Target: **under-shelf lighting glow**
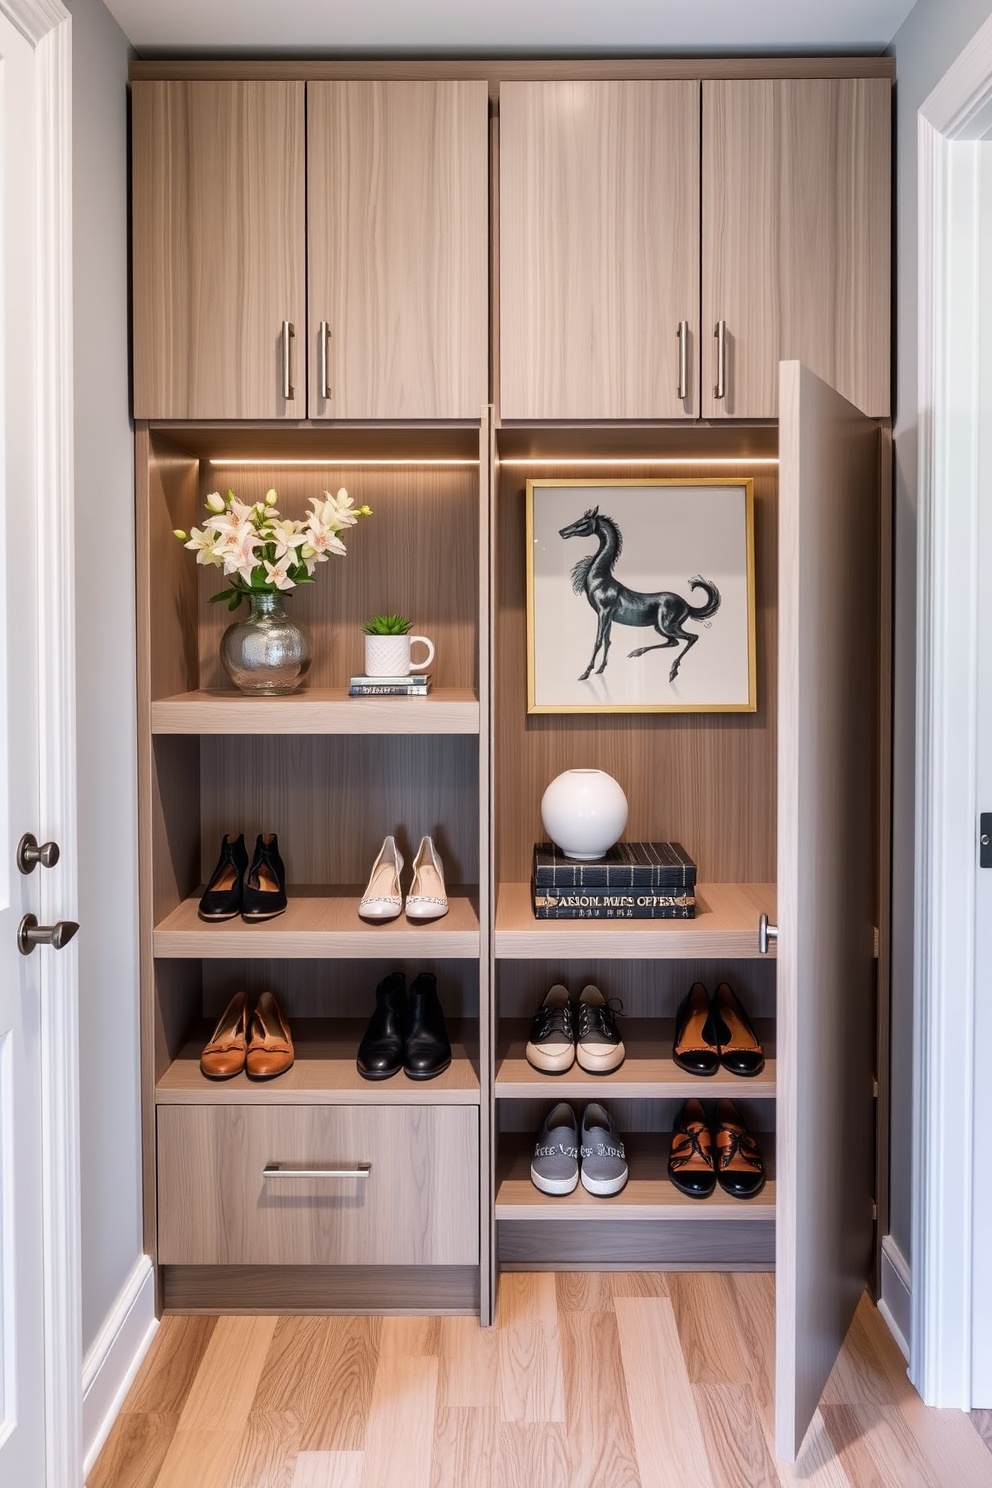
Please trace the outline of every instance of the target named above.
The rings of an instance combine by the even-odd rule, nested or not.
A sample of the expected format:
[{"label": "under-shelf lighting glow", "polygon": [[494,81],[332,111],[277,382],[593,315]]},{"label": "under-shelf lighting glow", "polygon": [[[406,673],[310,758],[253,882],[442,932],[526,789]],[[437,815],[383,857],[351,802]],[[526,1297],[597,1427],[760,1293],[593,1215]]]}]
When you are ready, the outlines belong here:
[{"label": "under-shelf lighting glow", "polygon": [[743,466],[776,466],[780,463],[777,457],[708,457],[702,454],[677,457],[627,457],[620,455],[608,457],[579,458],[562,455],[539,457],[502,458],[498,462],[503,468],[528,468],[558,465],[583,468],[625,466],[654,467],[680,467],[688,465],[724,466],[736,468]]},{"label": "under-shelf lighting glow", "polygon": [[208,463],[214,467],[288,467],[303,466],[330,469],[361,466],[380,467],[410,467],[419,466],[432,467],[443,466],[476,467],[480,464],[478,458],[361,458],[342,456],[336,458],[310,459],[277,457],[271,458],[211,458]]}]

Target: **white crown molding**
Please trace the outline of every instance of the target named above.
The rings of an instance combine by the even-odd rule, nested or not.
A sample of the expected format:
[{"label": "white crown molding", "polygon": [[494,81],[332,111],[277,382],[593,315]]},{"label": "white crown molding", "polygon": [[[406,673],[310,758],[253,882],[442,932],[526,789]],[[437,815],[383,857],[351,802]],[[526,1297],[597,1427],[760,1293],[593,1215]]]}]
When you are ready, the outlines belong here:
[{"label": "white crown molding", "polygon": [[3,0],[2,12],[34,47],[51,31],[68,19],[69,14],[59,0]]}]

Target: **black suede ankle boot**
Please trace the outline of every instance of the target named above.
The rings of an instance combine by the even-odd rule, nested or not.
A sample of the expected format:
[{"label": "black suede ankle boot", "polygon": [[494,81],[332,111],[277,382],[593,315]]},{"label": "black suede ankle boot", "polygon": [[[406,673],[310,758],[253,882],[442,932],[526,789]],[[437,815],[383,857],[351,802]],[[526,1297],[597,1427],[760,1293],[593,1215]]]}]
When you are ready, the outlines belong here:
[{"label": "black suede ankle boot", "polygon": [[428,1080],[438,1075],[448,1068],[451,1062],[451,1047],[433,973],[421,973],[412,983],[410,991],[410,1015],[405,1047],[404,1070],[409,1079]]},{"label": "black suede ankle boot", "polygon": [[398,972],[389,975],[380,982],[376,990],[376,1007],[359,1046],[356,1063],[359,1074],[367,1080],[384,1080],[397,1073],[403,1066],[405,1036],[408,1018],[408,1008],[404,973]]}]

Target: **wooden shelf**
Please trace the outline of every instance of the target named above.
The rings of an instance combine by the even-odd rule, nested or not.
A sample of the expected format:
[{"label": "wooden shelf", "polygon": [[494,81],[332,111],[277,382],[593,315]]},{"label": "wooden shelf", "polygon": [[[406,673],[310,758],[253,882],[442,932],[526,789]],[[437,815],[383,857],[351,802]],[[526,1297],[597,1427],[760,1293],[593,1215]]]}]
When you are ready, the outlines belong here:
[{"label": "wooden shelf", "polygon": [[356,910],[363,890],[360,886],[290,886],[287,890],[289,901],[285,914],[261,924],[248,924],[239,918],[217,924],[203,923],[196,913],[201,892],[185,900],[153,930],[153,953],[156,957],[212,959],[245,958],[296,959],[410,957],[425,959],[479,958],[480,940],[477,891],[471,888],[449,889],[449,912],[444,918],[416,925],[403,916],[380,925],[361,921]]},{"label": "wooden shelf", "polygon": [[631,1098],[656,1099],[714,1098],[725,1096],[738,1099],[775,1098],[776,1070],[773,1020],[756,1020],[756,1030],[765,1050],[765,1067],[757,1077],[737,1077],[721,1069],[715,1076],[697,1077],[687,1074],[673,1063],[671,1056],[675,1019],[622,1019],[619,1025],[626,1051],[625,1062],[610,1075],[589,1075],[576,1064],[562,1075],[545,1074],[530,1066],[524,1053],[530,1024],[523,1020],[502,1020],[497,1045],[495,1092],[497,1099],[534,1099],[593,1100]]},{"label": "wooden shelf", "polygon": [[214,1025],[204,1022],[155,1086],[156,1105],[474,1105],[481,1103],[477,1053],[466,1046],[466,1035],[474,1031],[474,1024],[453,1020],[448,1024],[452,1045],[452,1063],[444,1073],[429,1081],[411,1081],[401,1072],[387,1080],[371,1082],[359,1076],[355,1062],[366,1019],[303,1019],[291,1022],[296,1058],[291,1070],[273,1080],[255,1081],[242,1074],[225,1081],[209,1081],[199,1070],[199,1057]]},{"label": "wooden shelf", "polygon": [[619,1194],[605,1199],[589,1194],[580,1183],[570,1196],[550,1196],[541,1193],[530,1180],[530,1165],[534,1144],[534,1137],[504,1134],[500,1139],[497,1172],[495,1216],[498,1220],[602,1220],[613,1222],[640,1220],[699,1220],[756,1222],[775,1218],[774,1145],[768,1133],[758,1134],[769,1176],[763,1189],[755,1200],[741,1201],[728,1196],[719,1186],[707,1200],[692,1200],[677,1192],[667,1177],[669,1136],[655,1133],[622,1134],[630,1172],[627,1185]]},{"label": "wooden shelf", "polygon": [[477,694],[471,689],[437,688],[425,697],[392,697],[350,698],[345,688],[309,688],[285,697],[251,697],[234,690],[218,689],[197,690],[151,701],[152,734],[351,735],[375,734],[478,735],[480,727],[480,709]]},{"label": "wooden shelf", "polygon": [[[499,886],[495,935],[495,955],[504,959],[557,958],[585,959],[597,957],[623,959],[656,958],[758,958],[758,918],[763,911],[775,922],[777,900],[775,884],[701,884],[696,887],[697,914],[693,920],[539,920],[534,916],[530,883],[504,883]],[[774,942],[767,953],[775,956]]]}]

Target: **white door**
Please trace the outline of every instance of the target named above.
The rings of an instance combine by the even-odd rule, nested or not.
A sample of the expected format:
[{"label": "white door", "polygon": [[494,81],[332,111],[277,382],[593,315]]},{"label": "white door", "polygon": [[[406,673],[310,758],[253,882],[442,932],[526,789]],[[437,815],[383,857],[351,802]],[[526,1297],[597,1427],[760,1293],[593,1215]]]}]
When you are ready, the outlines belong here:
[{"label": "white door", "polygon": [[[35,379],[45,357],[45,259],[60,237],[53,228],[47,244],[38,241],[36,209],[45,196],[41,94],[43,66],[32,43],[7,18],[0,4],[0,1228],[0,1488],[37,1488],[58,1481],[66,1461],[53,1413],[62,1408],[65,1378],[74,1370],[77,1391],[81,1388],[80,1361],[56,1356],[54,1282],[73,1275],[54,1233],[50,1188],[59,1070],[52,1058],[52,1030],[64,1023],[64,997],[75,998],[75,951],[37,945],[28,956],[18,951],[18,936],[27,915],[51,924],[52,907],[75,892],[68,862],[18,871],[17,844],[26,832],[67,842],[72,833],[41,779],[52,738],[60,733],[61,700],[47,690],[56,686],[46,659],[52,643],[48,618],[53,586],[64,586],[67,545],[51,539],[50,508],[42,498],[43,481],[52,474],[46,421],[52,401]],[[66,1247],[76,1242],[70,1223]],[[56,377],[65,367],[47,368]]]}]

